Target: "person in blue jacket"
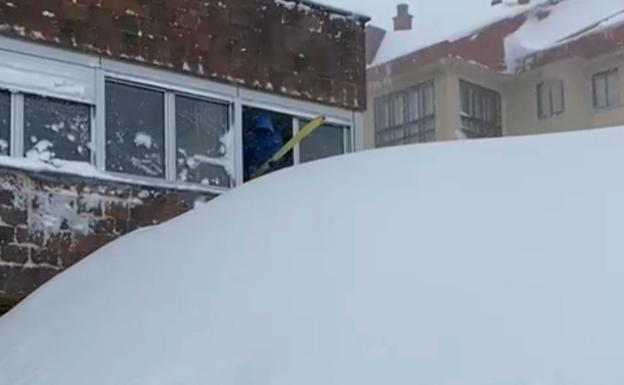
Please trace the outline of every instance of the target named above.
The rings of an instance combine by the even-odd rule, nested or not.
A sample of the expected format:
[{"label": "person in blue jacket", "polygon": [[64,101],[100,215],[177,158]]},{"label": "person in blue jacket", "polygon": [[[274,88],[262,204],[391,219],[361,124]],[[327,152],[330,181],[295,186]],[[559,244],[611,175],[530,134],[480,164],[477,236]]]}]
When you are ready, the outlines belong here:
[{"label": "person in blue jacket", "polygon": [[280,134],[276,131],[270,114],[265,112],[259,112],[253,119],[250,129],[245,136],[244,151],[244,172],[245,180],[249,180],[259,168],[275,154],[283,145],[283,140]]}]

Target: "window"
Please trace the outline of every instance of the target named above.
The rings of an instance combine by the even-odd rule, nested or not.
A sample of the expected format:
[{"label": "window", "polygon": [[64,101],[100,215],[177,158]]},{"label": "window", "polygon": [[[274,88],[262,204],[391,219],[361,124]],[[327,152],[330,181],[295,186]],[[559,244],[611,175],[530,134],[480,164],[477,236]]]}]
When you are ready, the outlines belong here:
[{"label": "window", "polygon": [[[349,128],[344,126],[325,124],[317,129],[305,139],[301,142],[300,149],[300,161],[303,163],[343,154],[351,151],[351,141]],[[301,121],[302,126],[308,122]]]},{"label": "window", "polygon": [[548,118],[562,114],[564,111],[564,88],[563,81],[556,81],[554,82],[543,82],[537,85],[537,95],[538,117],[543,119]]},{"label": "window", "polygon": [[502,135],[501,97],[498,92],[461,80],[460,81],[461,109],[461,119],[462,131],[470,138],[496,137]]},{"label": "window", "polygon": [[90,162],[91,154],[91,109],[89,105],[33,95],[24,95],[24,153],[27,157],[47,161],[55,159]]},{"label": "window", "polygon": [[230,134],[229,119],[229,105],[185,96],[176,96],[176,132],[177,154],[177,177],[179,181],[226,187],[230,187],[231,183],[230,174],[227,170],[229,153],[228,148],[228,143],[224,136]]},{"label": "window", "polygon": [[595,109],[602,109],[612,107],[620,104],[620,85],[619,72],[617,68],[595,74],[592,78],[593,96],[593,104]]},{"label": "window", "polygon": [[[289,114],[253,107],[243,107],[243,114],[244,180],[247,181],[253,178],[255,171],[295,135],[298,127],[303,128],[310,120]],[[290,151],[276,164],[271,167],[270,172],[300,163],[309,162],[350,152],[352,147],[351,130],[350,126],[331,123],[326,123],[315,130]],[[270,126],[270,129],[262,129]]]},{"label": "window", "polygon": [[11,96],[8,92],[0,91],[0,156],[10,154],[10,145],[11,137],[10,139],[11,121]]},{"label": "window", "polygon": [[381,97],[375,101],[375,113],[376,143],[378,147],[412,143],[427,142],[435,140],[435,102],[434,83],[429,81],[407,90]]},{"label": "window", "polygon": [[[135,178],[149,178],[146,183],[160,183],[154,179],[228,189],[244,179],[244,149],[247,123],[258,110],[268,112],[283,142],[288,141],[302,124],[316,113],[328,117],[330,124],[321,127],[286,155],[273,169],[284,167],[350,151],[352,144],[351,122],[354,117],[353,112],[226,84],[107,59],[96,60],[92,57],[75,54],[64,56],[64,52],[51,48],[43,52],[35,47],[25,47],[23,52],[13,52],[20,47],[18,42],[10,51],[0,47],[0,156],[27,157],[61,166],[63,161],[86,162],[104,171],[127,174]],[[402,105],[398,105],[394,116],[403,117]],[[59,57],[45,58],[46,52],[56,52]],[[265,109],[247,107],[247,103],[260,106]]]},{"label": "window", "polygon": [[143,176],[162,178],[165,176],[165,150],[164,146],[165,138],[164,93],[156,90],[125,84],[107,81],[105,89],[106,95],[106,169],[110,171]]}]

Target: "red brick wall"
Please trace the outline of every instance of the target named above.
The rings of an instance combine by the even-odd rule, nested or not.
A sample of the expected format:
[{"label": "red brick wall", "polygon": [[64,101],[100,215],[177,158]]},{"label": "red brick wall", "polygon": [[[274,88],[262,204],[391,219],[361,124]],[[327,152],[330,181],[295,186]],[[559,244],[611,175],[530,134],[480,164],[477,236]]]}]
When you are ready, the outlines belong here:
[{"label": "red brick wall", "polygon": [[0,0],[0,33],[6,35],[99,55],[142,63],[188,73],[194,75],[347,108],[360,110],[366,107],[365,62],[365,37],[363,21],[352,17],[343,17],[318,7],[300,6],[292,0],[233,0],[213,1],[191,0]]},{"label": "red brick wall", "polygon": [[189,210],[197,199],[211,199],[215,195],[183,192],[175,190],[153,188],[57,174],[47,174],[0,168],[0,314],[49,279],[112,240],[138,228],[160,223]]}]

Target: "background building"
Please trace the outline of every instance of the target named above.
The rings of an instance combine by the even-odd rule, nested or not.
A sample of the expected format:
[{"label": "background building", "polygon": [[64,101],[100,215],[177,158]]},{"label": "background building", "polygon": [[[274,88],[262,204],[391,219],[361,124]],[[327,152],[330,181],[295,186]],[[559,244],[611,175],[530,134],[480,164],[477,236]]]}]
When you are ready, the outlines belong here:
[{"label": "background building", "polygon": [[624,124],[624,108],[621,95],[624,85],[624,3],[605,0],[575,0],[541,1],[521,1],[508,15],[473,29],[457,31],[440,19],[440,31],[424,31],[412,23],[414,19],[406,5],[399,5],[392,31],[370,26],[367,31],[368,88],[369,98],[366,116],[365,145],[369,147],[470,138],[544,133]]}]

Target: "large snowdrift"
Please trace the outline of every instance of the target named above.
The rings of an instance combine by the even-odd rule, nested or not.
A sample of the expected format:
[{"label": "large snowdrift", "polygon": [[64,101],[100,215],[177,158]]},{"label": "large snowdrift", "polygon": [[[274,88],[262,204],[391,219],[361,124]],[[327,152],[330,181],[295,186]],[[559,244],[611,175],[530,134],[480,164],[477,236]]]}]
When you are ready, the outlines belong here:
[{"label": "large snowdrift", "polygon": [[0,385],[162,385],[177,384],[206,385],[426,385],[624,385],[624,128],[578,133],[395,148],[310,164],[263,178],[167,224],[135,233],[110,245],[46,285],[0,321]]}]

